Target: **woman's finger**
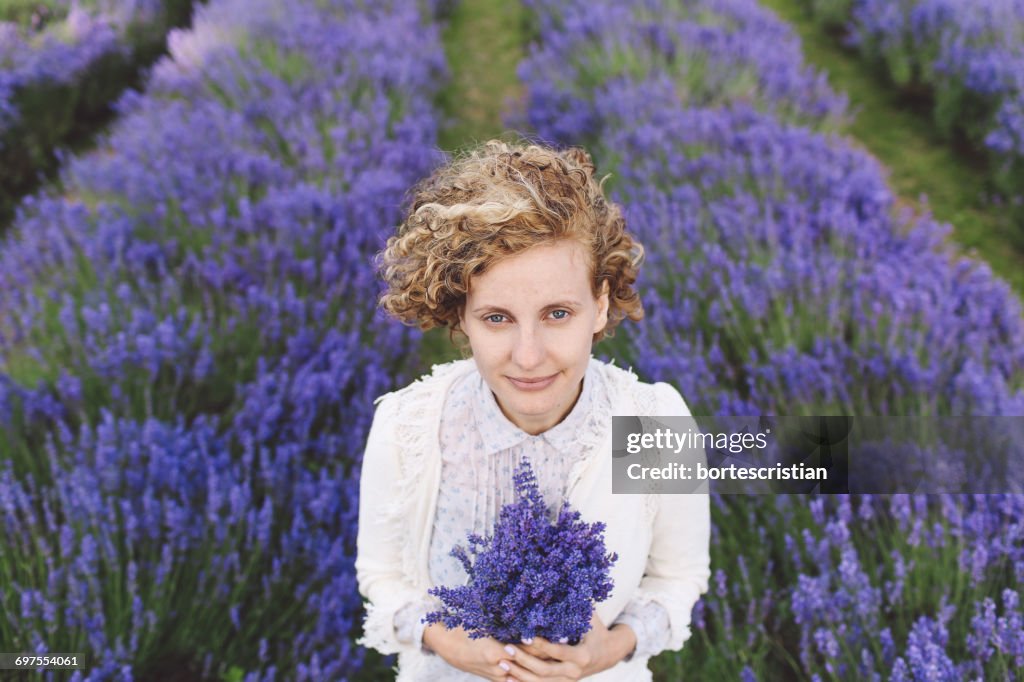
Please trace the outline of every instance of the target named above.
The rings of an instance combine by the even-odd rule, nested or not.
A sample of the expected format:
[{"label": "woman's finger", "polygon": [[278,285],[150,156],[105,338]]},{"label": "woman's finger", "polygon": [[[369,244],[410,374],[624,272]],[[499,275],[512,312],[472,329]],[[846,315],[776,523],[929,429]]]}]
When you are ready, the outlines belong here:
[{"label": "woman's finger", "polygon": [[538,638],[533,640],[531,644],[522,643],[517,645],[519,649],[531,654],[541,659],[550,659],[555,658],[547,653],[548,649],[544,646],[549,643],[541,638]]},{"label": "woman's finger", "polygon": [[510,663],[528,675],[523,682],[529,682],[538,677],[548,680],[559,677],[568,677],[573,667],[560,661],[542,658],[534,655],[524,650],[520,647]]},{"label": "woman's finger", "polygon": [[577,682],[579,678],[575,677],[566,676],[557,672],[546,674],[538,674],[511,663],[510,666],[510,671],[508,679],[517,682]]},{"label": "woman's finger", "polygon": [[548,681],[547,677],[542,677],[537,674],[518,665],[514,662],[509,663],[510,669],[508,675],[509,675],[509,679],[516,680],[516,682],[535,682]]},{"label": "woman's finger", "polygon": [[556,643],[541,637],[533,638],[531,645],[519,644],[519,648],[542,660],[561,661],[569,661],[574,660],[574,656],[576,652],[575,648],[566,644]]},{"label": "woman's finger", "polygon": [[550,640],[540,637],[535,637],[529,645],[519,645],[539,658],[553,658],[557,660],[562,660],[565,656],[564,648],[568,648],[563,644],[556,644]]}]

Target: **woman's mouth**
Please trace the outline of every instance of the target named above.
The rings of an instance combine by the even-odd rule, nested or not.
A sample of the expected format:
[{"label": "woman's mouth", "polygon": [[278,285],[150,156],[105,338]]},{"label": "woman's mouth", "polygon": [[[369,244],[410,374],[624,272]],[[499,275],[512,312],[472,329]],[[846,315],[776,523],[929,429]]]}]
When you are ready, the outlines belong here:
[{"label": "woman's mouth", "polygon": [[557,373],[547,377],[531,378],[520,378],[506,377],[515,388],[524,391],[539,391],[544,389],[551,385],[558,376]]}]

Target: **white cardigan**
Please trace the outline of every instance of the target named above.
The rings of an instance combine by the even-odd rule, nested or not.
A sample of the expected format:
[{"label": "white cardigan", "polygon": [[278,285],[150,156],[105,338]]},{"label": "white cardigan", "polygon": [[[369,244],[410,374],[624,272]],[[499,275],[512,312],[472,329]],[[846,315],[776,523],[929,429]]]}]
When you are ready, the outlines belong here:
[{"label": "white cardigan", "polygon": [[[400,390],[380,397],[369,436],[361,473],[356,569],[359,592],[367,599],[364,635],[358,643],[386,654],[399,653],[399,682],[422,680],[417,674],[427,656],[418,645],[403,644],[395,637],[394,614],[409,602],[421,600],[432,585],[428,573],[428,553],[441,474],[440,430],[441,412],[449,389],[456,379],[477,370],[473,359],[435,366],[432,373]],[[605,624],[611,624],[632,597],[659,602],[668,612],[671,628],[669,648],[677,651],[689,636],[691,609],[707,587],[710,574],[710,512],[708,494],[650,495],[612,494],[611,415],[597,415],[579,437],[584,454],[569,473],[568,500],[586,522],[604,521],[606,547],[619,555],[610,572],[615,588],[608,599],[595,605],[597,614]],[[680,394],[667,383],[644,384],[631,372],[591,359],[601,370],[612,393],[613,415],[688,416],[690,412]],[[651,679],[646,657],[639,656],[586,679],[598,682],[631,682]]]}]

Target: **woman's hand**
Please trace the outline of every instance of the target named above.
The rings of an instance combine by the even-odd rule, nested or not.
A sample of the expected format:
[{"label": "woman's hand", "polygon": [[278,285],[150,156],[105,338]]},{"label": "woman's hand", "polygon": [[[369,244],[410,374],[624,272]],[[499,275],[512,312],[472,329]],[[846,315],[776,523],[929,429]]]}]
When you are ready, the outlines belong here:
[{"label": "woman's hand", "polygon": [[528,644],[523,643],[511,661],[509,677],[518,682],[574,682],[612,667],[628,655],[635,648],[636,638],[631,628],[622,624],[609,630],[595,613],[591,621],[591,628],[577,645],[555,643],[538,636]]},{"label": "woman's hand", "polygon": [[509,661],[522,653],[514,647],[504,645],[492,638],[471,639],[463,628],[448,629],[441,623],[434,623],[425,628],[423,634],[423,642],[451,665],[460,670],[471,673],[493,682],[506,682],[513,667]]}]

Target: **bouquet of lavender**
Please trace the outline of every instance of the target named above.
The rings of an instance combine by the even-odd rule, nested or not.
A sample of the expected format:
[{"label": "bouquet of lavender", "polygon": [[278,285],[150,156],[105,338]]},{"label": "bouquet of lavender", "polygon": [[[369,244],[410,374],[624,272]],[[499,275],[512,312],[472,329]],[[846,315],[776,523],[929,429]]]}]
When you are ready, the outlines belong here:
[{"label": "bouquet of lavender", "polygon": [[565,501],[555,522],[549,521],[545,505],[528,460],[524,458],[514,474],[517,501],[503,506],[491,536],[468,535],[469,550],[457,545],[450,553],[461,561],[470,579],[465,586],[432,588],[429,593],[441,599],[444,608],[426,615],[426,623],[443,622],[447,628],[463,627],[473,639],[490,636],[507,644],[538,635],[554,641],[564,638],[575,645],[590,628],[593,604],[607,598],[613,587],[608,571],[618,556],[605,553],[603,522],[588,524]]}]

